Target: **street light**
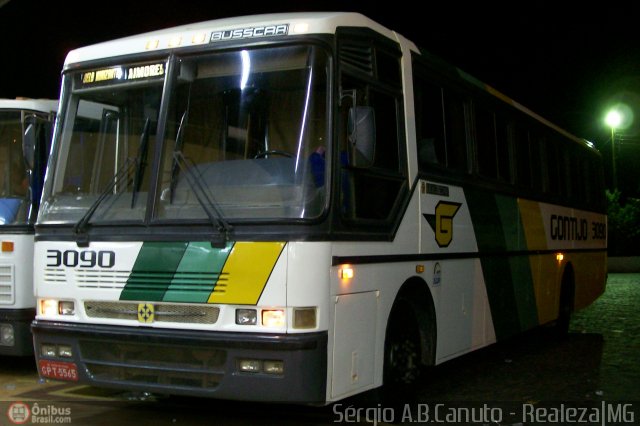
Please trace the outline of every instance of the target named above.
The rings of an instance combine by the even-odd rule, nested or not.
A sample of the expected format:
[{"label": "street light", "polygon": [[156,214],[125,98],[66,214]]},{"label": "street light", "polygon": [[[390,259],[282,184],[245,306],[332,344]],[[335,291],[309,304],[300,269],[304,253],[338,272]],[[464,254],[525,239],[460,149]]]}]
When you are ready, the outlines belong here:
[{"label": "street light", "polygon": [[617,175],[616,168],[615,145],[615,133],[616,129],[620,126],[623,120],[622,114],[617,110],[612,110],[607,113],[605,118],[605,122],[611,129],[611,139],[612,161],[612,185],[614,192],[617,188]]}]

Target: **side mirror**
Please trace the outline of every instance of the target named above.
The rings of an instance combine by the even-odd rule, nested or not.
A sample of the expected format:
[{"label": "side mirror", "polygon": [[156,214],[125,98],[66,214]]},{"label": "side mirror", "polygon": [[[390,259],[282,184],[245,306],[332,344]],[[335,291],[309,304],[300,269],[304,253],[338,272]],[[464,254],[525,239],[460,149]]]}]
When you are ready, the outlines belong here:
[{"label": "side mirror", "polygon": [[353,167],[362,168],[368,168],[372,166],[375,158],[376,131],[375,126],[375,115],[373,107],[361,106],[357,106],[349,109],[348,124],[348,136],[351,149],[349,153],[349,165]]}]

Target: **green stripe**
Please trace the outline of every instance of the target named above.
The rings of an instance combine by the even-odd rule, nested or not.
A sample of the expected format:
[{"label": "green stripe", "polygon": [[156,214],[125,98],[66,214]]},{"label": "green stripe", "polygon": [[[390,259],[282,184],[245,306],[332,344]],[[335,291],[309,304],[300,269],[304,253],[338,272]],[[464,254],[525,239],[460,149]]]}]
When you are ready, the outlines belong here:
[{"label": "green stripe", "polygon": [[224,249],[212,249],[210,242],[191,242],[188,246],[172,280],[164,296],[163,301],[170,302],[201,303],[206,303],[215,286],[224,265],[234,244],[229,242]]},{"label": "green stripe", "polygon": [[506,250],[507,246],[504,235],[500,212],[496,199],[491,193],[482,191],[470,190],[465,190],[466,199],[468,203],[479,251],[482,252],[502,252]]},{"label": "green stripe", "polygon": [[502,234],[504,237],[506,251],[518,251],[526,249],[526,241],[522,230],[519,211],[517,201],[514,197],[509,197],[496,195],[495,198],[497,211],[499,216],[502,230]]},{"label": "green stripe", "polygon": [[518,313],[518,317],[520,324],[520,331],[530,329],[538,325],[538,314],[530,263],[529,256],[515,256],[509,258],[512,277],[512,281],[514,285],[514,292]]},{"label": "green stripe", "polygon": [[[481,263],[497,340],[504,339],[530,327],[537,325],[537,311],[529,261],[526,255],[499,257],[481,257]],[[468,203],[478,247],[480,253],[526,250],[526,244],[516,198],[512,197],[498,196],[486,191],[466,190],[465,195]]]},{"label": "green stripe", "polygon": [[493,257],[489,258],[482,258],[481,261],[492,317],[495,332],[497,340],[503,339],[516,334],[521,331],[520,326],[519,316],[510,268],[509,259],[505,257]]},{"label": "green stripe", "polygon": [[[538,315],[531,269],[528,255],[509,257],[509,266],[518,315],[520,331],[532,328],[538,325]],[[526,251],[528,248],[520,213],[517,198],[495,195],[496,203],[502,226],[502,231],[505,240],[507,251]]]},{"label": "green stripe", "polygon": [[145,242],[142,247],[134,264],[133,269],[127,282],[123,290],[120,295],[120,300],[162,301],[164,296],[174,277],[175,272],[186,250],[188,243],[184,242]]}]

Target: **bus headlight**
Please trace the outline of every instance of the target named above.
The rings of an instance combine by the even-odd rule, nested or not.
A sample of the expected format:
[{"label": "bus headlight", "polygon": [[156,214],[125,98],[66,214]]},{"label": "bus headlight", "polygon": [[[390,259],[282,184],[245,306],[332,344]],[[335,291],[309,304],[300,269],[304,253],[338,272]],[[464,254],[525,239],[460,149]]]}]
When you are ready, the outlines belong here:
[{"label": "bus headlight", "polygon": [[284,362],[281,360],[270,360],[248,359],[241,359],[237,361],[237,371],[244,373],[261,373],[273,375],[284,375]]},{"label": "bus headlight", "polygon": [[58,312],[58,301],[53,299],[42,299],[39,304],[40,310],[40,314],[44,316],[51,317],[56,316]]},{"label": "bus headlight", "polygon": [[60,301],[53,299],[41,299],[39,302],[40,315],[47,317],[64,316],[71,316],[75,315],[75,303],[72,301]]},{"label": "bus headlight", "polygon": [[15,341],[14,332],[14,327],[10,324],[0,324],[0,345],[5,346],[14,346]]},{"label": "bus headlight", "polygon": [[271,374],[280,375],[284,374],[284,365],[283,361],[273,360],[264,360],[263,363],[263,369],[264,373]]},{"label": "bus headlight", "polygon": [[59,357],[70,358],[74,355],[73,354],[72,347],[68,345],[59,345],[57,348],[57,353]]},{"label": "bus headlight", "polygon": [[236,309],[236,324],[241,325],[257,325],[257,311],[254,309]]},{"label": "bus headlight", "polygon": [[260,360],[248,359],[243,359],[238,362],[238,367],[239,371],[244,372],[248,372],[253,373],[260,372],[262,369]]},{"label": "bus headlight", "polygon": [[75,313],[75,309],[74,302],[72,301],[60,301],[58,304],[58,313],[61,315],[74,315]]},{"label": "bus headlight", "polygon": [[285,315],[284,310],[280,309],[274,310],[262,310],[262,325],[266,327],[270,327],[279,328],[285,326]]},{"label": "bus headlight", "polygon": [[40,348],[40,352],[41,356],[46,357],[56,357],[57,353],[56,348],[56,346],[52,344],[42,344]]}]

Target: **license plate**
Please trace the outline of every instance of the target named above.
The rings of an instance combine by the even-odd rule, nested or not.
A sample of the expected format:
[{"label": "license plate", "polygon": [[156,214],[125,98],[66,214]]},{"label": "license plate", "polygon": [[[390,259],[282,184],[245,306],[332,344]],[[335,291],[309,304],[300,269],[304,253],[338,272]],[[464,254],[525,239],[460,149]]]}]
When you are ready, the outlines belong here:
[{"label": "license plate", "polygon": [[42,377],[44,377],[59,380],[74,381],[78,381],[78,375],[76,363],[69,362],[46,360],[39,360],[39,371]]}]

